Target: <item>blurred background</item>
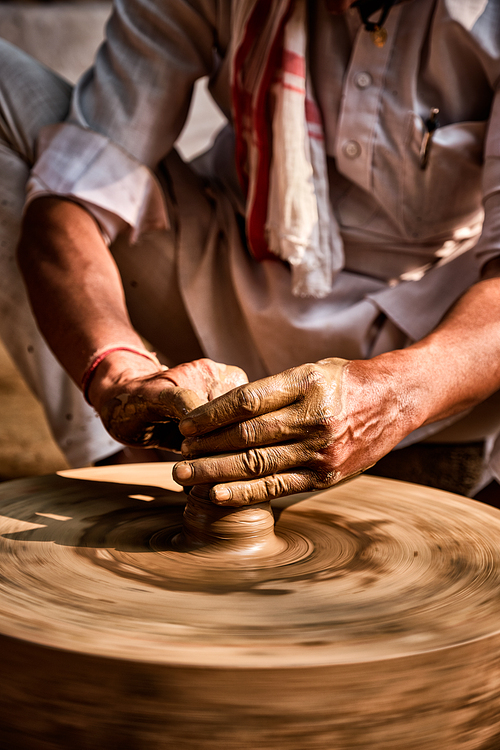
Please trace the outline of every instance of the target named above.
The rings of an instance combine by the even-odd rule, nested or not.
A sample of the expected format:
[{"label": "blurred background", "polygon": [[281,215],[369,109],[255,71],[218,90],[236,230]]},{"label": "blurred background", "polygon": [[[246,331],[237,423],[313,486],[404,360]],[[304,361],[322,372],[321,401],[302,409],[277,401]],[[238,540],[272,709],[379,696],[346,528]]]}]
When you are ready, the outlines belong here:
[{"label": "blurred background", "polygon": [[[0,0],[0,37],[16,45],[72,82],[89,66],[103,37],[105,24],[111,10],[111,3],[97,1],[69,0],[58,2],[14,0],[10,1]],[[43,411],[22,380],[0,341],[0,481],[32,475],[51,473],[67,466],[64,458],[53,440],[45,420]],[[197,86],[188,120],[177,145],[184,158],[189,159],[206,149],[225,120],[206,92],[206,81],[201,80]]]}]

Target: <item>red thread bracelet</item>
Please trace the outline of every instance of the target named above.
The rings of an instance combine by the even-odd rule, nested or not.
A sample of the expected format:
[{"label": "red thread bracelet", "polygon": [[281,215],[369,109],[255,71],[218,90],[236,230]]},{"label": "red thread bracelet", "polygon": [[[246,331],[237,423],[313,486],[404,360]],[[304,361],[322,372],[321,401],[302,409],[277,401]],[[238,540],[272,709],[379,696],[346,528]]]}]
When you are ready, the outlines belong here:
[{"label": "red thread bracelet", "polygon": [[146,350],[137,349],[131,346],[117,345],[95,353],[92,358],[82,377],[81,384],[81,388],[86,402],[92,406],[88,396],[89,389],[97,368],[108,355],[116,351],[128,351],[148,359],[155,363],[161,370],[162,366],[154,353]]}]

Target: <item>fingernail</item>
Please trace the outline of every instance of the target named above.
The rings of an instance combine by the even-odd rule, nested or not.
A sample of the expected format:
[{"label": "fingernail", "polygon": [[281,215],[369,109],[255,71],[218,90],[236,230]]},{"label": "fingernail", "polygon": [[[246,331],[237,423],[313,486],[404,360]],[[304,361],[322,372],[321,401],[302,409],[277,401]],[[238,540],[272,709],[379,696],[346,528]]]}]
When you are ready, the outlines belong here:
[{"label": "fingernail", "polygon": [[226,487],[219,487],[221,488],[216,488],[212,490],[215,503],[223,503],[228,501],[232,498],[232,493],[230,489]]},{"label": "fingernail", "polygon": [[183,419],[181,423],[182,427],[182,433],[185,435],[194,435],[196,432],[196,427],[195,423],[193,419],[187,418],[188,419]]},{"label": "fingernail", "polygon": [[187,463],[179,463],[175,466],[174,475],[175,473],[175,478],[181,481],[186,481],[192,478],[193,472],[191,464]]},{"label": "fingernail", "polygon": [[186,457],[191,457],[191,455],[194,451],[196,447],[197,439],[195,438],[185,438],[181,446],[181,450],[182,454]]}]

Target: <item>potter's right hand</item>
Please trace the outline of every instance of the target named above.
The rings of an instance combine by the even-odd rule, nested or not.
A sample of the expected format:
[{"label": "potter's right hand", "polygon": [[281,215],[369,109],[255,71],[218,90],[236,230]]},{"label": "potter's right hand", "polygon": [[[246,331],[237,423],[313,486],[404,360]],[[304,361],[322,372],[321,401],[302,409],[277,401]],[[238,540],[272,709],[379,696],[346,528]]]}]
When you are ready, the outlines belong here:
[{"label": "potter's right hand", "polygon": [[179,451],[183,439],[177,427],[178,422],[193,409],[225,393],[238,385],[248,382],[245,373],[240,368],[217,363],[209,359],[202,359],[177,366],[160,372],[153,362],[130,353],[118,351],[107,358],[100,364],[89,390],[89,399],[96,409],[111,436],[125,445],[142,448],[156,448]]},{"label": "potter's right hand", "polygon": [[186,439],[181,448],[185,459],[174,467],[174,479],[185,486],[212,485],[209,498],[218,505],[238,506],[262,502],[293,493],[325,489],[353,477],[370,466],[391,450],[413,427],[414,401],[382,359],[360,361],[330,358],[314,363],[308,363],[239,387],[211,402],[196,408],[179,425]]}]

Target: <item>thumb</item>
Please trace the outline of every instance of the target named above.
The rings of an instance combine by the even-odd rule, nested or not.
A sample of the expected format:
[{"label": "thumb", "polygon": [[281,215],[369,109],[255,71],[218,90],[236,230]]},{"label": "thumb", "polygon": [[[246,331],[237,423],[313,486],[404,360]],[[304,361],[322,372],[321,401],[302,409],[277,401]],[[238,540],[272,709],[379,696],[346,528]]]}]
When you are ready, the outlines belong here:
[{"label": "thumb", "polygon": [[176,386],[172,387],[171,386],[161,390],[158,396],[158,403],[165,407],[169,417],[174,420],[179,421],[187,415],[191,411],[207,402],[207,399],[203,397],[194,391],[189,389]]}]

